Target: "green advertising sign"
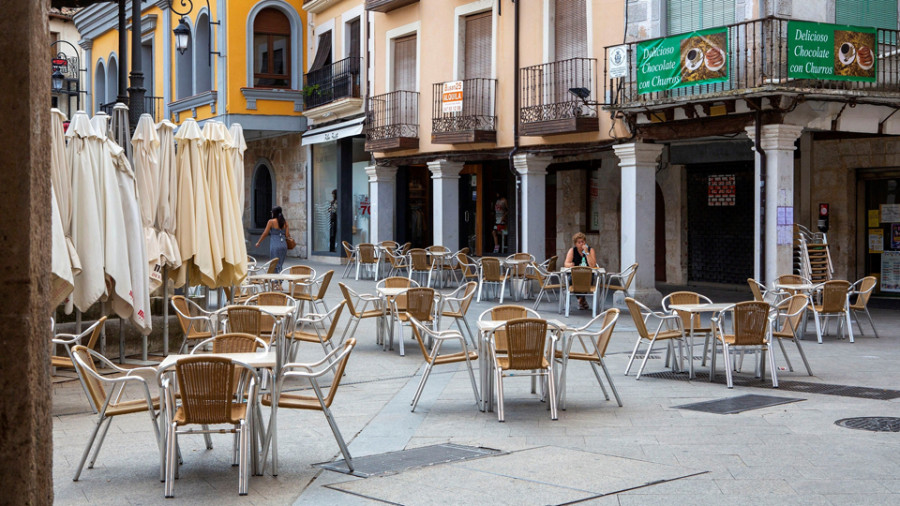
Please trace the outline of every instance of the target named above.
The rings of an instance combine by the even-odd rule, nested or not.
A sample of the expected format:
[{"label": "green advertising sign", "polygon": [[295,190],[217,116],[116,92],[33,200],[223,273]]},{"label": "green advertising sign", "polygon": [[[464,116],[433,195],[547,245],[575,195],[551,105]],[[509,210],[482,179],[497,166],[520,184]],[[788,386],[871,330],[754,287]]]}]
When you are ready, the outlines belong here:
[{"label": "green advertising sign", "polygon": [[788,77],[794,79],[815,79],[876,82],[877,59],[876,28],[870,28],[796,21],[788,21]]},{"label": "green advertising sign", "polygon": [[727,28],[721,27],[691,32],[671,37],[642,42],[637,45],[637,81],[639,93],[647,93],[689,86],[728,81],[728,45]]}]

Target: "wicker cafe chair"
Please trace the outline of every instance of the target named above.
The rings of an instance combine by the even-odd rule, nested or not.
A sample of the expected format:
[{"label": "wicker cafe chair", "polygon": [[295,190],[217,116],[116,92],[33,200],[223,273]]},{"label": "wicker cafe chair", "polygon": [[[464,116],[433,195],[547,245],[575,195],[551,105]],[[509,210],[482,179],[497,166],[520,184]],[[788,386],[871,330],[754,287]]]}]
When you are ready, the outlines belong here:
[{"label": "wicker cafe chair", "polygon": [[[93,467],[110,425],[112,419],[119,415],[148,412],[158,447],[160,434],[157,422],[157,411],[159,407],[159,399],[151,396],[147,381],[137,373],[155,373],[155,369],[146,367],[127,370],[117,366],[97,352],[81,345],[75,345],[71,350],[74,365],[79,376],[83,378],[85,387],[91,402],[92,410],[98,415],[95,424],[76,470],[73,480],[78,481],[90,449],[97,443],[88,465],[89,470]],[[141,389],[142,398],[131,400],[120,400],[128,384]],[[101,375],[95,367],[95,360],[101,362],[105,368],[112,369],[122,374],[116,377]],[[101,435],[97,441],[98,431]]]},{"label": "wicker cafe chair", "polygon": [[[245,302],[245,305],[271,306],[297,306],[297,301],[283,292],[264,292],[253,296]],[[284,321],[277,318],[266,311],[262,311],[259,336],[270,342],[277,333],[278,327]]]},{"label": "wicker cafe chair", "polygon": [[207,339],[215,334],[215,326],[212,313],[202,309],[197,304],[181,295],[176,295],[171,298],[172,305],[176,312],[184,337],[178,353],[183,354],[187,349],[190,342],[198,342]]},{"label": "wicker cafe chair", "polygon": [[429,259],[428,253],[425,249],[417,248],[409,249],[407,262],[408,276],[412,280],[414,275],[419,276],[420,280],[418,281],[420,285],[430,285],[431,281],[432,264]]},{"label": "wicker cafe chair", "polygon": [[[786,274],[778,277],[777,279],[777,283],[782,284],[812,284],[811,280],[805,277],[799,275],[791,274]],[[790,296],[795,295],[802,292],[795,290],[782,289],[784,293],[785,292]]]},{"label": "wicker cafe chair", "polygon": [[357,251],[356,274],[355,279],[358,281],[361,267],[371,271],[373,279],[377,280],[377,270],[378,262],[377,251],[374,244],[364,243],[357,246]]},{"label": "wicker cafe chair", "polygon": [[[491,357],[494,365],[495,382],[497,386],[498,418],[500,422],[505,421],[503,385],[503,377],[517,375],[540,376],[546,381],[544,392],[549,392],[551,416],[551,420],[558,420],[553,360],[547,356],[546,340],[548,327],[546,320],[531,318],[508,320],[499,329],[505,330],[506,344],[506,353],[501,355],[497,351],[494,336],[490,338]],[[528,371],[514,374],[511,371]]]},{"label": "wicker cafe chair", "polygon": [[[384,316],[384,312],[380,306],[381,300],[379,297],[368,294],[359,294],[342,283],[338,283],[346,302],[350,317],[344,330],[341,337],[341,342],[344,342],[349,331],[351,337],[354,336],[359,323],[362,319],[373,318],[380,318]],[[351,325],[352,325],[354,330],[350,331]],[[380,339],[380,333],[376,339]]]},{"label": "wicker cafe chair", "polygon": [[554,255],[540,264],[541,267],[548,272],[553,273],[558,273],[558,256]]},{"label": "wicker cafe chair", "polygon": [[[79,369],[75,365],[72,355],[72,347],[79,345],[86,345],[86,347],[93,350],[100,336],[107,317],[102,317],[78,335],[65,333],[56,334],[51,340],[53,344],[62,346],[65,351],[65,355],[51,355],[51,367],[56,368],[62,367],[75,369],[76,373],[88,399],[92,409],[96,410],[100,407],[93,404],[93,400],[88,390],[86,382]],[[87,338],[87,343],[83,343],[86,336]]]},{"label": "wicker cafe chair", "polygon": [[785,298],[791,296],[787,292],[779,290],[770,290],[763,284],[752,278],[747,278],[747,282],[756,301],[767,302],[771,304],[776,304]]},{"label": "wicker cafe chair", "polygon": [[[610,399],[599,373],[598,364],[602,370],[619,406],[623,405],[604,360],[605,353],[619,316],[619,309],[612,308],[602,313],[583,326],[576,328],[569,336],[565,350],[556,349],[555,354],[555,359],[560,362],[561,368],[559,375],[560,381],[559,389],[560,393],[559,403],[562,409],[566,410],[566,384],[568,361],[572,360],[581,361],[589,363],[607,401]],[[576,340],[580,343],[581,351],[571,349]],[[601,328],[595,331],[590,329],[599,323]]]},{"label": "wicker cafe chair", "polygon": [[481,262],[478,296],[477,300],[480,302],[482,299],[482,293],[486,284],[491,284],[498,288],[497,290],[500,303],[501,305],[503,302],[504,287],[508,276],[503,272],[500,260],[494,257],[484,257]]},{"label": "wicker cafe chair", "polygon": [[[461,333],[454,330],[435,331],[426,327],[414,317],[410,317],[413,335],[418,344],[426,363],[415,395],[411,403],[411,411],[415,410],[428,378],[434,366],[439,365],[465,362],[470,378],[476,402],[476,406],[480,405],[481,401],[476,382],[471,361],[478,360],[478,355],[476,351],[468,349],[465,339]],[[459,341],[461,351],[451,353],[441,354],[441,347],[445,341]],[[430,351],[426,347],[423,335],[428,337],[428,341],[434,341],[434,345]]]},{"label": "wicker cafe chair", "polygon": [[[335,398],[348,361],[351,353],[356,343],[356,339],[350,338],[342,345],[329,353],[322,359],[314,363],[288,363],[283,366],[281,375],[278,379],[278,391],[283,392],[279,395],[277,408],[282,409],[293,409],[322,411],[325,416],[346,463],[348,469],[352,472],[354,468],[350,453],[330,409]],[[308,381],[315,395],[307,395],[289,392],[285,392],[283,386],[286,379],[304,379]],[[334,369],[332,384],[324,394],[323,389],[318,382],[320,378]],[[271,442],[273,457],[273,474],[278,475],[277,441],[273,438]],[[271,406],[272,400],[270,394],[262,397],[262,405]],[[277,416],[274,410],[272,416]],[[270,433],[267,438],[274,435]],[[263,459],[267,458],[264,453]]]},{"label": "wicker cafe chair", "polygon": [[453,318],[460,332],[467,337],[473,346],[477,346],[474,335],[466,319],[466,315],[469,308],[474,297],[477,286],[476,282],[469,282],[458,288],[448,295],[442,297],[442,306],[440,311],[441,317]]},{"label": "wicker cafe chair", "polygon": [[[701,314],[694,314],[692,319],[691,313],[676,311],[669,310],[669,305],[690,304],[698,304],[702,303],[711,304],[712,302],[709,298],[694,292],[686,291],[677,291],[669,294],[663,298],[661,303],[664,313],[671,314],[678,314],[681,318],[686,338],[690,335],[692,329],[695,336],[702,335],[706,338],[704,339],[702,365],[706,365],[706,357],[712,330],[711,326],[702,326]],[[693,349],[688,351],[693,354]]]},{"label": "wicker cafe chair", "polygon": [[208,345],[212,345],[212,353],[252,353],[260,350],[269,351],[269,345],[266,341],[254,335],[242,333],[223,333],[208,339],[200,343],[191,350],[191,355],[198,354]]},{"label": "wicker cafe chair", "polygon": [[[530,318],[540,318],[540,316],[536,311],[517,305],[499,305],[480,313],[479,321],[489,320],[506,322],[513,319]],[[505,330],[501,328],[496,328],[493,333],[493,337],[495,342],[495,348],[498,353],[505,353],[506,347],[506,335]]]},{"label": "wicker cafe chair", "polygon": [[551,272],[537,264],[533,263],[527,267],[526,278],[539,286],[539,290],[533,308],[537,309],[545,294],[550,302],[550,294],[555,291],[559,300],[561,290],[560,275],[558,272]]},{"label": "wicker cafe chair", "polygon": [[793,373],[793,368],[782,341],[786,339],[792,340],[796,344],[797,348],[809,375],[814,376],[799,341],[802,330],[802,324],[806,316],[806,311],[809,305],[807,296],[802,294],[792,296],[778,304],[775,308],[777,312],[775,324],[772,334],[773,339],[777,341],[785,358],[789,370]]},{"label": "wicker cafe chair", "polygon": [[584,266],[577,266],[571,268],[568,276],[564,276],[566,289],[565,310],[566,317],[568,317],[570,312],[570,301],[573,296],[578,296],[591,297],[592,316],[596,318],[597,308],[597,298],[598,286],[594,281],[594,273],[592,268]]},{"label": "wicker cafe chair", "polygon": [[[402,293],[393,297],[386,297],[381,307],[386,317],[391,318],[391,328],[393,328],[393,323],[396,316],[395,312],[405,311],[407,306],[406,297],[406,293]],[[376,290],[380,288],[408,288],[421,286],[417,282],[408,278],[395,276],[390,276],[379,281],[376,285]]]},{"label": "wicker cafe chair", "polygon": [[[394,307],[393,312],[397,321],[400,325],[399,330],[399,339],[400,355],[405,356],[403,328],[404,323],[411,325],[411,318],[414,318],[421,323],[429,325],[432,329],[437,329],[439,324],[439,318],[437,310],[440,299],[440,294],[434,289],[427,287],[412,287],[406,293],[406,308],[403,312]],[[389,338],[390,349],[393,349],[393,334]]]},{"label": "wicker cafe chair", "polygon": [[[251,455],[251,445],[255,438],[253,434],[253,406],[259,382],[258,376],[250,367],[225,357],[198,355],[178,360],[175,367],[181,404],[176,410],[174,389],[167,379],[163,381],[168,418],[166,431],[165,497],[174,497],[174,483],[178,461],[176,457],[178,435],[220,433],[222,429],[207,430],[207,425],[227,424],[233,427],[226,432],[239,434],[239,495],[247,495],[249,484],[249,459],[256,457]],[[242,372],[250,377],[247,394],[235,396],[235,379],[238,367],[244,368]],[[203,425],[202,429],[178,430],[187,425]],[[248,399],[239,403],[238,399]]]},{"label": "wicker cafe chair", "polygon": [[868,302],[877,284],[877,278],[873,276],[867,276],[854,283],[850,288],[850,296],[853,301],[849,306],[849,309],[853,318],[857,322],[861,335],[863,332],[862,326],[858,316],[858,311],[864,311],[876,338],[879,337],[872,318],[867,307]]},{"label": "wicker cafe chair", "polygon": [[390,266],[388,277],[394,276],[396,274],[405,271],[409,272],[409,265],[406,257],[397,250],[385,250],[384,254]]},{"label": "wicker cafe chair", "polygon": [[378,243],[381,247],[387,250],[393,251],[398,249],[399,245],[396,241],[389,240],[385,240]]},{"label": "wicker cafe chair", "polygon": [[[341,301],[336,307],[327,313],[322,314],[310,313],[297,320],[304,325],[298,330],[288,333],[286,336],[290,344],[289,353],[285,356],[292,357],[296,351],[296,347],[302,342],[317,343],[321,345],[326,355],[335,348],[332,340],[342,312],[347,303],[346,301]],[[327,329],[324,329],[326,322],[330,322]],[[310,330],[305,330],[308,325]]]},{"label": "wicker cafe chair", "polygon": [[[821,302],[812,304],[813,313],[815,321],[818,341],[821,345],[823,341],[823,335],[827,333],[828,317],[838,317],[838,335],[843,338],[843,329],[845,320],[850,342],[854,343],[854,339],[851,322],[849,303],[851,284],[846,280],[831,280],[819,285],[812,298]],[[820,317],[826,321],[820,323]]]},{"label": "wicker cafe chair", "polygon": [[[670,315],[652,310],[628,296],[625,301],[635,325],[638,336],[635,346],[625,370],[626,377],[632,366],[642,341],[649,341],[648,347],[645,353],[636,377],[638,381],[652,352],[653,347],[657,341],[666,341],[669,345],[669,351],[672,352],[672,342],[676,340],[683,343],[684,333],[681,316],[674,314]],[[652,335],[648,329],[648,323],[652,319],[656,325]],[[674,360],[672,366],[677,366],[678,361]]]},{"label": "wicker cafe chair", "polygon": [[615,273],[608,275],[603,291],[600,311],[604,310],[607,295],[611,292],[621,291],[627,295],[629,289],[639,267],[639,263],[634,263],[626,269],[619,273]]},{"label": "wicker cafe chair", "polygon": [[349,273],[354,269],[358,259],[357,248],[352,245],[346,241],[342,241],[341,243],[347,258],[347,263],[344,271],[341,278],[346,278]]},{"label": "wicker cafe chair", "polygon": [[460,275],[461,285],[468,282],[473,281],[477,283],[479,280],[479,269],[478,262],[467,254],[465,253],[456,253],[456,264],[460,270]]},{"label": "wicker cafe chair", "polygon": [[303,282],[296,283],[305,288],[296,292],[292,297],[301,304],[301,308],[307,304],[309,305],[308,312],[315,313],[319,311],[319,305],[322,313],[328,313],[329,310],[325,301],[325,296],[331,280],[334,274],[334,270],[329,270],[318,278]]},{"label": "wicker cafe chair", "polygon": [[[282,270],[282,274],[303,275],[307,275],[309,280],[316,279],[316,271],[311,267],[303,265],[293,265]],[[309,283],[306,281],[294,281],[290,282],[287,282],[287,290],[284,292],[293,298],[298,298],[299,293],[309,293]]]},{"label": "wicker cafe chair", "polygon": [[[769,361],[773,387],[778,388],[778,382],[773,350],[769,342],[769,333],[771,328],[769,315],[771,307],[768,303],[756,301],[749,301],[735,304],[725,309],[712,319],[715,333],[713,345],[710,373],[710,381],[714,381],[715,373],[716,351],[717,344],[722,344],[727,383],[728,389],[733,388],[732,366],[733,360],[731,353],[735,348],[756,350],[767,353],[765,359],[758,362],[758,377],[765,377],[765,362]],[[725,330],[724,317],[727,312],[733,313],[732,320],[733,332],[729,333]]]}]

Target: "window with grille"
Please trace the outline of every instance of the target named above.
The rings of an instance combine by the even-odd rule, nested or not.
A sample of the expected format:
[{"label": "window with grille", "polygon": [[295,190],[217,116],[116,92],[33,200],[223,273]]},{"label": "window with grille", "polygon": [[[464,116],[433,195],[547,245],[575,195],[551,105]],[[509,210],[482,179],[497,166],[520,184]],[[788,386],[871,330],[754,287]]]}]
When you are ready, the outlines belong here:
[{"label": "window with grille", "polygon": [[555,0],[554,30],[555,60],[559,61],[574,58],[588,58],[588,45],[586,0]]},{"label": "window with grille", "polygon": [[254,20],[254,56],[254,87],[289,88],[291,80],[290,75],[290,41],[291,33],[289,20],[283,13],[273,8],[266,8],[259,12]]},{"label": "window with grille", "polygon": [[393,85],[394,91],[416,91],[416,43],[417,39],[416,34],[404,37],[394,39],[393,78]]},{"label": "window with grille", "polygon": [[479,78],[491,78],[491,72],[492,11],[470,15],[465,17],[465,38],[464,71],[463,79]]},{"label": "window with grille", "polygon": [[703,29],[727,25],[735,22],[735,0],[667,0],[667,34],[672,35]]},{"label": "window with grille", "polygon": [[835,22],[839,24],[889,29],[894,30],[898,29],[898,0],[835,0]]}]

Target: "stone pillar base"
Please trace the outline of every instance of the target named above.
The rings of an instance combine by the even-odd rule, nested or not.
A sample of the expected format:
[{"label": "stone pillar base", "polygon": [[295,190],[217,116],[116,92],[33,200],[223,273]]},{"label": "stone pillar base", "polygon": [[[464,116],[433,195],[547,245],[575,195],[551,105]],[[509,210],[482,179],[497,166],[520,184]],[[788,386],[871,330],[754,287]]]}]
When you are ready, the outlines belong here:
[{"label": "stone pillar base", "polygon": [[630,296],[639,302],[654,310],[659,310],[663,296],[656,288],[649,288],[647,289],[636,289],[632,295],[626,295],[624,292],[618,291],[613,294],[613,306],[622,309],[626,308],[625,300],[626,296]]}]

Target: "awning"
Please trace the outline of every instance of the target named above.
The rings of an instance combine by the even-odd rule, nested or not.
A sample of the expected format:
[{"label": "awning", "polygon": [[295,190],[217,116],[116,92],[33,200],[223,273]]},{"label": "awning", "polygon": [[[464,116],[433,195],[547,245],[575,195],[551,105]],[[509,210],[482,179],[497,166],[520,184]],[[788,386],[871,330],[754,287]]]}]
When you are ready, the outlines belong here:
[{"label": "awning", "polygon": [[364,127],[363,123],[365,118],[364,116],[355,119],[316,129],[311,130],[303,134],[302,141],[303,146],[332,141],[343,138],[358,135],[362,133]]}]

